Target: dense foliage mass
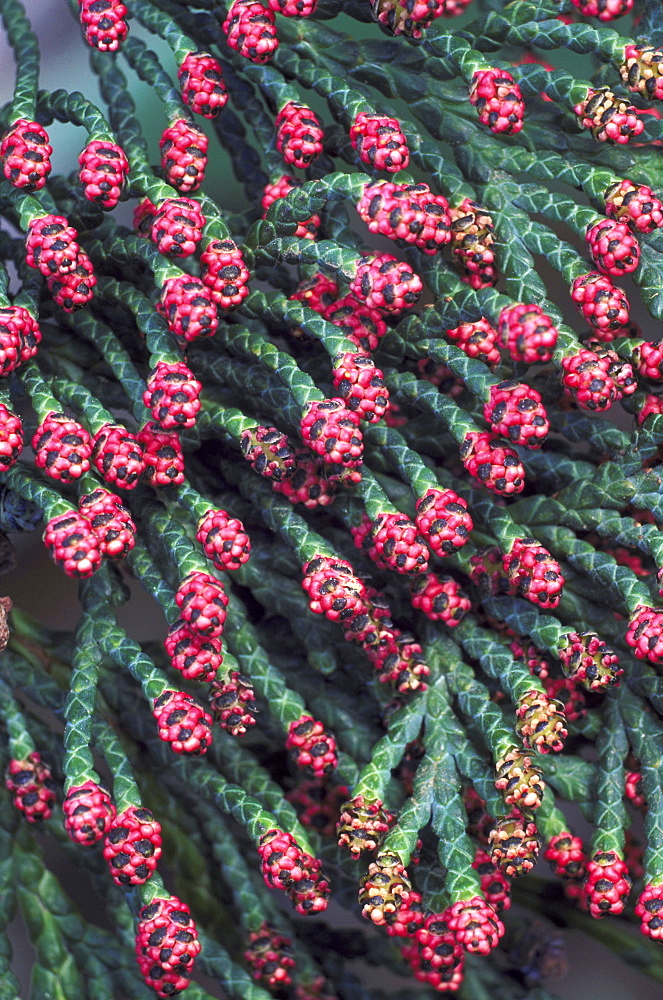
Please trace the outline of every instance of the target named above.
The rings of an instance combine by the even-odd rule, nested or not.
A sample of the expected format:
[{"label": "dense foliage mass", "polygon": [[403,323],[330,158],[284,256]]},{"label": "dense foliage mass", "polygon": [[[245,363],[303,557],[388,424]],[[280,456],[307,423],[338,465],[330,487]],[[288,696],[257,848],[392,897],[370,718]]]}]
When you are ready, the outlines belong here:
[{"label": "dense foliage mass", "polygon": [[[224,995],[241,1000],[366,1000],[454,992],[467,1000],[545,1000],[565,964],[563,934],[543,918],[593,934],[660,984],[663,980],[663,536],[663,351],[656,326],[663,315],[663,7],[658,0],[232,0],[62,0],[57,32],[82,30],[80,50],[99,82],[100,106],[78,91],[41,89],[39,46],[21,0],[0,0],[0,14],[17,65],[14,96],[0,111],[0,544],[3,570],[14,564],[11,534],[39,527],[53,560],[79,583],[80,618],[73,633],[52,629],[0,598],[0,930],[5,933],[18,904],[36,951],[31,997],[75,1000]],[[164,611],[160,641],[138,644],[117,619],[137,580]],[[64,855],[88,878],[99,920],[80,913],[43,858]],[[53,173],[48,128],[63,122],[83,147],[75,175]],[[0,1000],[17,1000],[20,990],[6,937],[0,940]],[[159,152],[133,95],[146,82],[159,102]],[[370,966],[381,967],[397,988],[365,986]],[[227,195],[231,170],[244,195],[241,205]]]}]

